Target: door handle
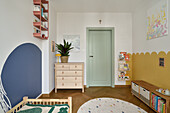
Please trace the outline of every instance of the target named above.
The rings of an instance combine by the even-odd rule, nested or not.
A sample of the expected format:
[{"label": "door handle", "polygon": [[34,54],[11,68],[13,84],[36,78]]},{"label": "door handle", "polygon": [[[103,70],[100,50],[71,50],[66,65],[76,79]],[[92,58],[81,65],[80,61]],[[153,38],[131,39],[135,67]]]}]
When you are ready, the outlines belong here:
[{"label": "door handle", "polygon": [[90,56],[88,57],[92,57],[94,56]]}]

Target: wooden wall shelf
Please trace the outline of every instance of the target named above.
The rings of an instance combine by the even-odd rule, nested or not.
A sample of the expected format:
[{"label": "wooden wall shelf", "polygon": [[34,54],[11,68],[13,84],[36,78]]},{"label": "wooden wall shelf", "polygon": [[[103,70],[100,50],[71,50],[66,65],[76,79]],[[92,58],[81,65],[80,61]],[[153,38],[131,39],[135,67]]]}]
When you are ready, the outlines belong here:
[{"label": "wooden wall shelf", "polygon": [[33,33],[33,35],[36,39],[37,38],[45,40],[49,38],[47,37],[45,37],[43,38],[40,33]]},{"label": "wooden wall shelf", "polygon": [[41,38],[41,34],[39,33],[33,33],[34,37]]},{"label": "wooden wall shelf", "polygon": [[44,22],[48,22],[48,20],[47,20],[43,17],[41,15],[41,21]]},{"label": "wooden wall shelf", "polygon": [[40,18],[41,12],[39,11],[33,11],[34,16],[36,16],[39,20]]},{"label": "wooden wall shelf", "polygon": [[33,22],[33,26],[34,26],[39,29],[40,29],[41,23],[39,22]]},{"label": "wooden wall shelf", "polygon": [[[144,81],[140,80],[134,80],[136,81],[132,81],[132,86],[133,84],[134,83],[140,87],[141,87],[149,91],[150,93],[149,97],[150,96],[149,104],[145,104],[147,105],[157,113],[159,113],[159,112],[155,110],[156,109],[152,107],[151,99],[151,97],[152,99],[151,94],[155,94],[156,96],[160,97],[166,101],[166,113],[170,113],[170,96],[167,96],[160,93],[155,90],[160,88]],[[132,94],[136,96],[138,98],[145,103],[147,103],[142,100],[144,99],[141,99],[140,89],[139,87],[138,94],[134,92],[133,87],[132,89]]]},{"label": "wooden wall shelf", "polygon": [[40,1],[44,4],[48,4],[49,2],[45,0]]},{"label": "wooden wall shelf", "polygon": [[33,1],[34,5],[40,5],[42,3],[39,1],[34,1],[34,3]]},{"label": "wooden wall shelf", "polygon": [[44,9],[46,10],[43,10],[44,13],[48,13],[48,10]]},{"label": "wooden wall shelf", "polygon": [[40,22],[33,22],[33,26],[34,26],[39,29],[40,29],[40,25],[41,26],[41,30],[44,31],[48,31],[48,29],[43,27],[42,27]]},{"label": "wooden wall shelf", "polygon": [[[49,36],[49,1],[43,0],[33,0],[34,8],[35,6],[33,13],[33,14],[35,17],[35,21],[33,22],[34,30],[35,28],[33,35],[36,39],[37,38],[47,40]],[[43,33],[45,36],[45,38],[42,37]],[[37,10],[38,9],[40,10]]]},{"label": "wooden wall shelf", "polygon": [[40,5],[41,3],[46,4],[50,3],[49,2],[45,0],[33,0],[34,5]]},{"label": "wooden wall shelf", "polygon": [[47,31],[49,30],[41,26],[41,30],[43,31]]}]

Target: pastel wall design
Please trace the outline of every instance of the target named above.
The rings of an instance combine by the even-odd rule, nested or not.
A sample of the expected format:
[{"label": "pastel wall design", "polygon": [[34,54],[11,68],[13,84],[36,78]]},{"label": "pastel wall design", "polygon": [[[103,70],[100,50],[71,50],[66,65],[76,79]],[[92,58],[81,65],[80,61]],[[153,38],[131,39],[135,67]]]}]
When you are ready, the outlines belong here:
[{"label": "pastel wall design", "polygon": [[[145,53],[137,53],[132,55],[132,66],[133,64],[132,70],[133,80],[143,80],[159,87],[167,89],[170,89],[170,52],[166,53],[162,51],[157,54],[156,52],[148,53],[148,52],[144,54]],[[159,66],[159,58],[164,58],[165,62],[165,66],[163,67]]]},{"label": "pastel wall design", "polygon": [[[4,89],[7,94],[7,96],[9,99],[12,105],[12,107],[14,106],[22,100],[23,96],[27,96],[30,98],[35,98],[41,94],[42,90],[42,57],[41,59],[42,55],[41,50],[35,45],[30,43],[26,43],[19,46],[10,54],[5,63],[3,68],[1,76],[2,82]],[[0,104],[1,105],[2,105],[1,101]]]},{"label": "pastel wall design", "polygon": [[167,0],[162,0],[159,2],[154,6],[150,6],[152,7],[147,11],[147,39],[152,39],[167,35],[168,33],[168,9]]}]

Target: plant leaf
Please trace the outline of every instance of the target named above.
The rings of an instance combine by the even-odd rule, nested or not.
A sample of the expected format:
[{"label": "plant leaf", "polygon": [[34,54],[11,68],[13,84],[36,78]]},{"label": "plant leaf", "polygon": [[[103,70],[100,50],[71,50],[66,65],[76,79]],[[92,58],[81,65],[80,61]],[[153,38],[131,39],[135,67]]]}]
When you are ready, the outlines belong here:
[{"label": "plant leaf", "polygon": [[57,50],[61,55],[62,56],[69,56],[69,54],[70,50],[74,48],[75,47],[71,47],[72,43],[66,42],[64,38],[64,45],[60,44],[56,44],[56,46],[58,50]]}]

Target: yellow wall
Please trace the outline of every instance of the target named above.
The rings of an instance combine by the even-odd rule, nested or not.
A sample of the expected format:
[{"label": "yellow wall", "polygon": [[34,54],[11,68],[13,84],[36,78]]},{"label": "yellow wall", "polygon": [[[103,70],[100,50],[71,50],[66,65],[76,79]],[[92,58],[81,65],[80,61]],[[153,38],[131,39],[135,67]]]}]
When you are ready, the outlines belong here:
[{"label": "yellow wall", "polygon": [[[166,53],[162,51],[161,53],[160,51],[158,55],[156,52],[148,53],[142,53],[132,54],[132,66],[133,64],[132,71],[132,80],[143,80],[159,87],[167,89],[170,89],[170,52]],[[164,67],[160,67],[159,64],[159,58],[165,58],[165,65]]]}]

